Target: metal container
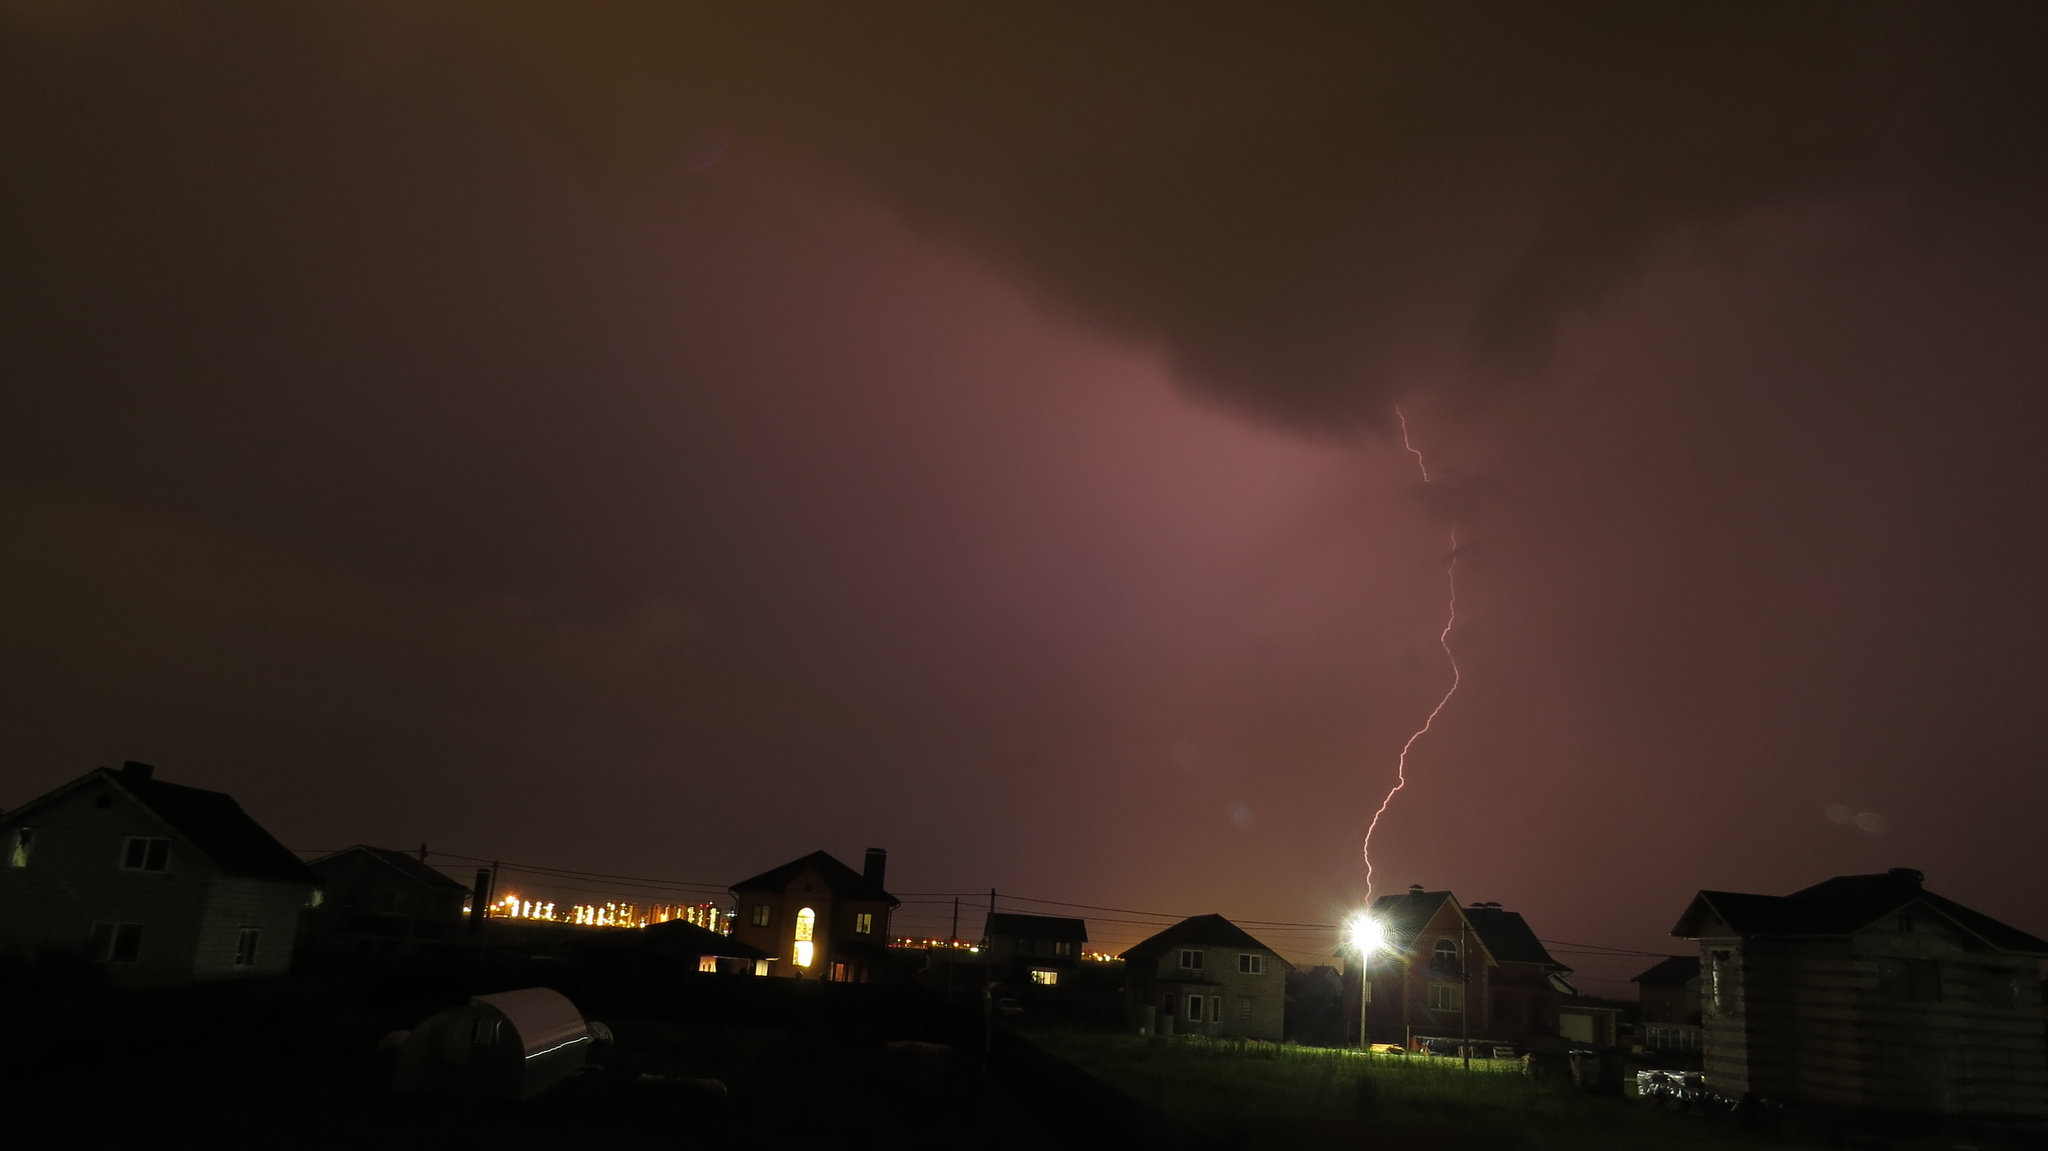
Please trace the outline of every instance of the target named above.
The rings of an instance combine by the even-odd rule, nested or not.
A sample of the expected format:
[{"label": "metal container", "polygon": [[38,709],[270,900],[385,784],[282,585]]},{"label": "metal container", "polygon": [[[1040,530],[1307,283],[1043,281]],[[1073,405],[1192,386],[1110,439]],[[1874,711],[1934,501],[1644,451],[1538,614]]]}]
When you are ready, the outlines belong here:
[{"label": "metal container", "polygon": [[531,1098],[582,1068],[593,1040],[592,1032],[573,1003],[559,993],[544,987],[474,997],[468,1004],[435,1014],[410,1033],[401,1047],[394,1072],[394,1088],[403,1093],[448,1095],[474,1099],[513,1100]]}]

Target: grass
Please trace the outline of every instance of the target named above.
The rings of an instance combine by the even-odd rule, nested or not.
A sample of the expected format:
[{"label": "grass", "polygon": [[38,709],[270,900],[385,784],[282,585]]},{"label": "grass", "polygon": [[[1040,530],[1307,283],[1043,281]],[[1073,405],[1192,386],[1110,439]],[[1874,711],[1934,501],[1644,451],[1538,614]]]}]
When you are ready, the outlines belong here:
[{"label": "grass", "polygon": [[1357,1052],[1198,1037],[1171,1038],[1042,1031],[1033,1041],[1141,1100],[1179,1117],[1255,1130],[1274,1121],[1290,1124],[1365,1125],[1383,1129],[1488,1131],[1500,1137],[1506,1146],[1571,1147],[1786,1145],[1784,1141],[1737,1126],[1660,1113],[1631,1100],[1598,1098],[1529,1076],[1519,1061],[1474,1060],[1469,1071],[1454,1057],[1362,1055]]}]

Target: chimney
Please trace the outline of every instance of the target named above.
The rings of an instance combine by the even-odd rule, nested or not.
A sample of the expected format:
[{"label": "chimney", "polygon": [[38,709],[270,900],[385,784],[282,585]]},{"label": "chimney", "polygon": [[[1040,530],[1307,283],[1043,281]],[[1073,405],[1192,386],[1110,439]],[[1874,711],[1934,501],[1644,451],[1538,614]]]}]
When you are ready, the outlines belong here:
[{"label": "chimney", "polygon": [[1916,888],[1921,886],[1924,880],[1924,873],[1917,869],[1901,867],[1896,867],[1888,870],[1888,874],[1891,878],[1909,883]]},{"label": "chimney", "polygon": [[878,888],[884,888],[887,859],[887,853],[885,849],[870,847],[866,851],[863,876],[869,883]]},{"label": "chimney", "polygon": [[154,769],[153,765],[136,761],[125,761],[121,773],[124,778],[143,781],[152,780]]}]

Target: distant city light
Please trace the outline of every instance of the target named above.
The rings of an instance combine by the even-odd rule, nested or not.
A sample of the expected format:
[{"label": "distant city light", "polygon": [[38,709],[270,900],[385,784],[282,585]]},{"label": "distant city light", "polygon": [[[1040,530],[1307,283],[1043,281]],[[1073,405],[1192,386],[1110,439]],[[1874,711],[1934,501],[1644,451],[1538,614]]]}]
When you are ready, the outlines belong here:
[{"label": "distant city light", "polygon": [[507,896],[489,906],[489,915],[494,918],[524,919],[584,926],[634,928],[676,920],[683,920],[723,935],[731,934],[732,914],[707,903],[693,905],[669,904],[640,905],[636,903],[612,901],[601,904],[576,904],[563,908],[555,902],[523,899],[515,894]]}]

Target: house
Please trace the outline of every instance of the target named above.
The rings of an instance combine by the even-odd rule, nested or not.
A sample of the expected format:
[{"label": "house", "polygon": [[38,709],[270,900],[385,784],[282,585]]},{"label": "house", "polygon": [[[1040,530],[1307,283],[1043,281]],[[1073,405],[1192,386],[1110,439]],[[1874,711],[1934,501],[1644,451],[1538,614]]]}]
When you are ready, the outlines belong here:
[{"label": "house", "polygon": [[1699,941],[1705,1082],[1719,1094],[1823,1111],[1862,1111],[2038,1121],[2048,1117],[2048,1064],[2037,970],[2048,942],[1929,891],[1917,870],[1896,867],[1887,873],[1841,876],[1783,896],[1700,890],[1673,928],[1672,935]]},{"label": "house", "polygon": [[889,917],[900,902],[884,889],[887,854],[882,848],[867,849],[864,870],[858,872],[821,850],[731,886],[737,909],[732,938],[766,953],[769,975],[847,982],[879,982],[889,946]]},{"label": "house", "polygon": [[471,889],[427,864],[424,845],[416,855],[359,844],[308,862],[324,890],[322,902],[308,914],[309,941],[316,945],[389,954],[412,954],[431,944],[456,941],[461,934]]},{"label": "house", "polygon": [[1194,1034],[1280,1042],[1284,1033],[1286,975],[1294,966],[1221,915],[1213,914],[1187,918],[1125,951],[1127,1008],[1134,1022],[1156,1034]]},{"label": "house", "polygon": [[0,868],[0,948],[71,949],[104,966],[114,984],[128,986],[179,983],[195,979],[283,974],[289,968],[300,914],[318,892],[316,875],[224,794],[156,780],[150,765],[130,761],[120,771],[100,768],[10,812],[0,822],[7,866]]},{"label": "house", "polygon": [[985,922],[986,953],[994,967],[996,981],[1054,986],[1072,982],[1088,938],[1085,921],[1080,919],[1009,913],[989,912]]},{"label": "house", "polygon": [[600,930],[575,943],[571,949],[587,967],[629,970],[642,975],[682,971],[704,974],[768,975],[770,955],[760,948],[682,919],[673,919],[639,929]]},{"label": "house", "polygon": [[[1385,946],[1369,960],[1370,980],[1365,1016],[1371,1043],[1393,1043],[1412,1048],[1423,1038],[1470,1039],[1496,1045],[1529,1046],[1560,1035],[1560,1009],[1563,997],[1577,994],[1562,978],[1571,969],[1552,958],[1521,915],[1491,903],[1461,904],[1450,891],[1426,891],[1418,884],[1405,893],[1380,897],[1369,912],[1384,930]],[[1346,972],[1345,1005],[1348,1038],[1356,1038],[1360,1012],[1358,975]]]},{"label": "house", "polygon": [[1637,984],[1644,1053],[1697,1060],[1703,1048],[1703,1035],[1701,1026],[1700,963],[1698,955],[1668,957],[1631,979]]}]

